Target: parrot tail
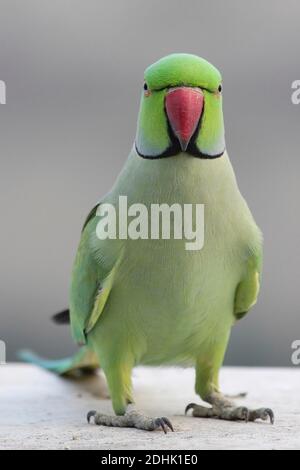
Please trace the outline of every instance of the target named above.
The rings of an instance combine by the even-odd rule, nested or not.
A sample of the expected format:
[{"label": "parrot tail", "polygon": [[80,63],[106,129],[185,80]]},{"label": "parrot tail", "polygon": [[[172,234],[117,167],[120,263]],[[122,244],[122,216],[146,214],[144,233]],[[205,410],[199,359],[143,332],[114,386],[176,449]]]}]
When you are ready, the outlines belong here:
[{"label": "parrot tail", "polygon": [[52,316],[52,320],[57,324],[70,324],[70,314],[69,309],[66,309]]},{"label": "parrot tail", "polygon": [[17,353],[19,359],[25,362],[33,364],[60,375],[76,377],[88,374],[93,374],[99,367],[99,363],[95,354],[85,346],[84,346],[72,357],[56,360],[51,360],[45,359],[28,350],[22,350]]}]

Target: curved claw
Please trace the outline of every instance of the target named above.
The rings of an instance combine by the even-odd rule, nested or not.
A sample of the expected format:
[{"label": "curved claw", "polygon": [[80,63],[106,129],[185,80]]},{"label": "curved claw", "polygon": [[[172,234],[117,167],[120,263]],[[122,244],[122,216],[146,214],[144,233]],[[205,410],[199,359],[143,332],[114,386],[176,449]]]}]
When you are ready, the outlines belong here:
[{"label": "curved claw", "polygon": [[163,420],[162,419],[158,420],[160,421],[160,425],[162,428],[165,434],[167,434],[167,429]]},{"label": "curved claw", "polygon": [[173,426],[172,425],[168,418],[164,417],[160,418],[157,418],[155,421],[155,423],[157,427],[161,427],[165,434],[167,434],[168,428],[169,428],[174,432]]},{"label": "curved claw", "polygon": [[170,428],[173,433],[174,431],[174,429],[172,424],[170,420],[166,417],[162,417],[162,419],[166,425]]},{"label": "curved claw", "polygon": [[155,425],[158,427],[161,427],[165,434],[167,434],[167,430],[165,424],[161,418],[157,418],[155,421]]},{"label": "curved claw", "polygon": [[94,416],[98,413],[94,410],[90,410],[92,411],[89,411],[87,415],[87,420],[89,424],[91,419],[93,417],[96,417]]},{"label": "curved claw", "polygon": [[191,403],[187,405],[185,409],[185,416],[189,410],[192,409],[197,406],[195,403]]},{"label": "curved claw", "polygon": [[265,410],[266,420],[269,416],[270,420],[270,422],[273,426],[274,425],[275,419],[274,413],[271,409],[267,409]]}]

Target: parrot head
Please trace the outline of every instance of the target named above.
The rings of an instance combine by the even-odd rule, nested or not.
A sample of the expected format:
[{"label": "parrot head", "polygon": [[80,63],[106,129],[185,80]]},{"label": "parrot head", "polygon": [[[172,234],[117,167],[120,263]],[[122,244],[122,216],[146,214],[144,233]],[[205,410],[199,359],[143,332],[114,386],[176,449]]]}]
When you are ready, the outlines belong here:
[{"label": "parrot head", "polygon": [[190,155],[199,158],[216,158],[222,155],[225,149],[225,143],[222,104],[222,80],[219,71],[212,65],[204,59],[190,54],[172,54],[161,59],[147,68],[145,72],[138,122],[135,145],[137,153],[142,157],[151,159],[169,157],[185,152]]}]

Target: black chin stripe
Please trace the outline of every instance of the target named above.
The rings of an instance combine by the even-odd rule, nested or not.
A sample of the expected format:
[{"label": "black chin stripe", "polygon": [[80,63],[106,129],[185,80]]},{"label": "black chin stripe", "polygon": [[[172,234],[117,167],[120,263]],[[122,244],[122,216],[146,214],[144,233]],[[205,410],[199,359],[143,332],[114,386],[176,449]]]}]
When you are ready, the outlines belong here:
[{"label": "black chin stripe", "polygon": [[173,144],[169,147],[162,153],[158,155],[155,156],[142,154],[138,149],[136,143],[135,144],[135,149],[137,153],[141,158],[146,159],[152,160],[166,158],[174,157],[180,153],[185,153],[190,156],[195,158],[202,159],[211,160],[219,158],[223,156],[225,151],[225,149],[220,153],[215,155],[211,155],[205,154],[201,152],[197,149],[192,148],[188,148],[186,152],[182,152],[179,143],[178,146],[180,148],[175,150]]}]

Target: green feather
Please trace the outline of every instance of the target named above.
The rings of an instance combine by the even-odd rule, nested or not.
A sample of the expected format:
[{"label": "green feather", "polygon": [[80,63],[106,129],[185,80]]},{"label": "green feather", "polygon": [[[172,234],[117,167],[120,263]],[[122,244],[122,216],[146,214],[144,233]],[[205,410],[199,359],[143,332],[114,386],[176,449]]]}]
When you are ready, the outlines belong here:
[{"label": "green feather", "polygon": [[218,90],[222,79],[218,70],[206,60],[190,54],[173,54],[162,59],[150,66],[145,73],[145,78],[149,91],[146,95],[142,93],[136,137],[136,148],[140,154],[149,158],[158,157],[166,152],[171,144],[164,104],[166,95],[170,87],[183,85],[202,88],[204,96],[204,109],[200,128],[196,137],[196,146],[198,150],[205,157],[217,157],[225,151],[225,142],[222,103],[222,97]]},{"label": "green feather", "polygon": [[199,87],[213,92],[217,90],[222,78],[220,73],[214,66],[204,59],[195,55],[189,54],[177,53],[164,57],[147,68],[144,75],[146,81],[152,90],[157,90],[168,87],[172,87],[182,85]]},{"label": "green feather", "polygon": [[34,353],[28,350],[22,350],[18,352],[19,359],[25,362],[31,363],[50,371],[56,373],[60,375],[66,375],[71,376],[76,375],[78,371],[90,371],[95,370],[99,367],[99,363],[95,354],[90,350],[84,347],[83,347],[72,357],[56,360],[51,360],[42,358]]}]

